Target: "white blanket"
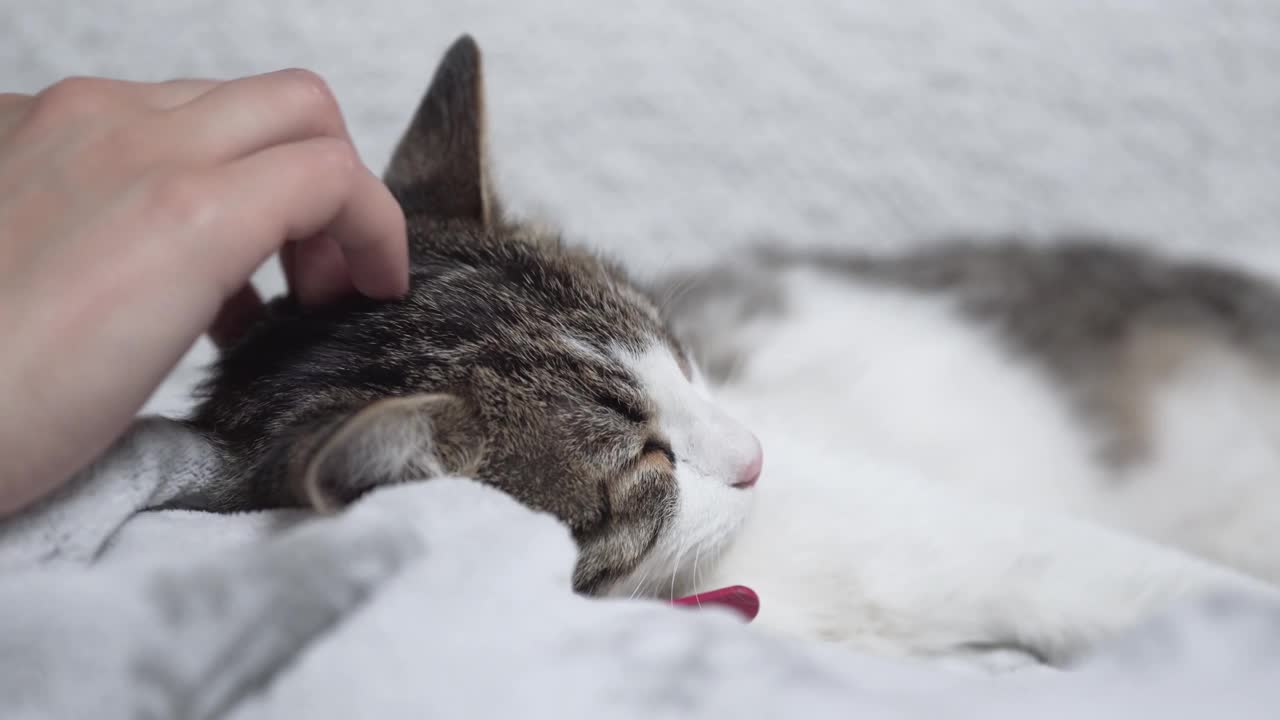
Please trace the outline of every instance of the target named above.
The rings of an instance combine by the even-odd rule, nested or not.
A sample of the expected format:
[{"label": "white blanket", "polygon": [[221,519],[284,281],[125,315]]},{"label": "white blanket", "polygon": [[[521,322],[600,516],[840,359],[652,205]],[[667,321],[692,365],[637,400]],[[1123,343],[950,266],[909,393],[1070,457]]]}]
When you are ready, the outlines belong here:
[{"label": "white blanket", "polygon": [[465,479],[436,480],[377,491],[342,515],[321,519],[288,512],[221,516],[181,511],[134,513],[202,480],[208,459],[179,426],[148,418],[62,493],[26,515],[0,525],[0,692],[6,718],[544,717],[689,718],[758,717],[908,718],[957,717],[1272,718],[1280,698],[1280,612],[1228,598],[1205,601],[1141,629],[1076,670],[988,678],[852,655],[822,646],[776,641],[720,611],[672,609],[651,601],[587,600],[568,589],[575,551],[566,531],[551,518],[530,512],[497,492]]},{"label": "white blanket", "polygon": [[[499,187],[514,210],[544,213],[642,270],[705,259],[763,235],[783,242],[879,247],[955,230],[1097,228],[1133,233],[1161,246],[1279,268],[1275,188],[1280,186],[1279,90],[1272,71],[1280,57],[1280,14],[1271,0],[896,2],[654,2],[627,8],[585,0],[514,4],[508,0],[211,1],[127,0],[93,5],[75,0],[0,0],[0,90],[34,91],[68,74],[106,74],[133,78],[228,77],[289,66],[314,67],[331,80],[365,160],[381,168],[443,49],[459,32],[473,32],[485,49]],[[379,492],[347,515],[288,530],[293,517],[132,513],[199,475],[201,454],[176,436],[135,444],[138,436],[39,513],[0,528],[0,716],[71,717],[324,717],[663,716],[1013,717],[1274,717],[1280,690],[1280,618],[1255,608],[1193,608],[1115,648],[1078,673],[1040,678],[969,678],[768,641],[725,615],[677,612],[647,603],[583,602],[565,589],[572,550],[559,527],[469,483],[443,481]],[[210,348],[201,342],[150,408],[179,413]],[[268,295],[281,287],[274,265],[260,276]]]}]

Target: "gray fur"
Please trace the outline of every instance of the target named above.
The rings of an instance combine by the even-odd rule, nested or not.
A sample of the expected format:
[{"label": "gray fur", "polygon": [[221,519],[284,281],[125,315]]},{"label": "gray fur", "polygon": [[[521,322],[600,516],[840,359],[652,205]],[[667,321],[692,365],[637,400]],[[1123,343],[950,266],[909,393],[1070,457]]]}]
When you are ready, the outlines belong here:
[{"label": "gray fur", "polygon": [[[660,343],[684,357],[650,301],[612,263],[501,217],[484,174],[482,88],[479,49],[465,36],[448,51],[392,162],[386,180],[406,211],[411,253],[411,291],[405,299],[386,303],[356,297],[322,308],[302,308],[287,297],[271,302],[268,318],[222,356],[191,422],[220,446],[226,459],[224,493],[192,503],[222,511],[281,506],[341,506],[374,486],[448,473],[471,475],[568,524],[582,550],[574,585],[587,593],[633,568],[656,540],[676,502],[677,489],[667,441],[655,427],[652,404],[628,369],[611,357],[615,347],[638,351]],[[388,426],[375,416],[386,408],[405,413],[406,403],[385,403],[391,397],[410,403],[430,435],[408,449],[409,460],[392,468],[373,462],[356,478],[360,449],[394,441],[395,433],[368,436]]]}]

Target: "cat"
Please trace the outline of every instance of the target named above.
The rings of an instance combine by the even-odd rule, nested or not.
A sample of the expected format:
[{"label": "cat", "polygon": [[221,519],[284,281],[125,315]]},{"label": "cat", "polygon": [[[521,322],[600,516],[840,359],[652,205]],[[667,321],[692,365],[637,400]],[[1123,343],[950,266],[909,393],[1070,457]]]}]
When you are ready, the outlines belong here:
[{"label": "cat", "polygon": [[[481,59],[475,41],[464,35],[447,50],[384,176],[407,215],[412,288],[402,301],[378,302],[355,297],[324,307],[301,307],[288,296],[271,301],[265,319],[219,356],[188,425],[209,439],[222,458],[218,489],[182,498],[171,506],[227,511],[283,507],[336,511],[381,485],[461,473],[494,486],[565,524],[580,549],[572,589],[586,595],[661,597],[744,581],[762,588],[761,630],[827,640],[865,650],[923,657],[982,657],[1006,650],[1057,665],[1182,595],[1224,588],[1270,593],[1258,578],[1139,537],[1141,528],[1104,508],[1106,495],[1133,492],[1145,479],[1102,481],[1097,467],[1132,476],[1163,456],[1146,404],[1159,393],[1154,372],[1176,364],[1178,332],[1152,339],[1174,344],[1127,355],[1120,330],[1090,326],[1091,311],[1031,307],[1058,292],[1088,300],[1091,282],[1051,255],[982,265],[981,251],[895,260],[777,258],[680,280],[675,294],[634,282],[617,264],[504,214],[487,177]],[[1199,539],[1184,546],[1247,571],[1271,557],[1261,548],[1217,552]],[[1036,335],[1038,322],[1057,313],[1063,334],[1080,332],[1077,356]],[[1113,263],[1099,249],[1098,273],[1122,287],[1148,260]],[[986,278],[1028,283],[1042,294],[984,291]],[[1096,417],[1115,442],[1094,448],[1083,429]],[[1043,262],[1059,285],[1023,273]],[[954,295],[973,318],[949,310]],[[1119,373],[1112,379],[1101,366],[1119,360]]]}]

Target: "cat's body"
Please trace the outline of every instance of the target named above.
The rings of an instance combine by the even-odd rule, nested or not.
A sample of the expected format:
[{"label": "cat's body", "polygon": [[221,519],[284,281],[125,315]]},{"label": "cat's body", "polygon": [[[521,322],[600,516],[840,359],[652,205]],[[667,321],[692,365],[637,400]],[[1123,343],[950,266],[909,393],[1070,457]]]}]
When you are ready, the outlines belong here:
[{"label": "cat's body", "polygon": [[1280,290],[1250,275],[1196,263],[1182,263],[1094,239],[1069,239],[1046,246],[999,242],[952,242],[924,251],[885,257],[769,254],[758,261],[681,282],[670,313],[697,355],[710,358],[725,406],[763,433],[772,417],[786,417],[786,430],[831,453],[853,451],[896,462],[953,490],[1026,508],[1062,512],[1144,536],[1280,584]]},{"label": "cat's body", "polygon": [[752,516],[727,554],[681,576],[676,592],[738,582],[754,586],[765,599],[757,622],[789,634],[824,637],[886,652],[955,652],[957,636],[986,637],[992,644],[1033,648],[1044,657],[1064,658],[1182,593],[1203,590],[1201,572],[1215,572],[1186,553],[1280,584],[1280,293],[1262,280],[1201,265],[1174,263],[1146,253],[1077,238],[1047,247],[996,242],[947,244],[922,252],[885,257],[768,254],[759,259],[677,281],[668,290],[677,327],[713,370],[721,403],[758,433],[769,455]]},{"label": "cat's body", "polygon": [[[594,594],[667,596],[719,584],[752,583],[762,595],[761,626],[885,653],[963,656],[1009,646],[1057,662],[1185,593],[1232,587],[1266,591],[1245,576],[1135,538],[1142,535],[1271,579],[1280,579],[1280,560],[1271,552],[1275,429],[1275,294],[1260,283],[1222,274],[1190,272],[1210,285],[1188,306],[1153,258],[1096,251],[1093,279],[1062,254],[978,249],[892,260],[771,258],[761,265],[709,274],[697,288],[648,295],[608,263],[502,218],[485,183],[478,50],[464,38],[448,53],[386,175],[409,218],[414,287],[406,300],[383,304],[355,299],[317,310],[277,302],[270,317],[224,356],[191,423],[215,443],[225,460],[223,491],[178,503],[221,510],[294,505],[333,510],[379,484],[465,472],[563,520],[581,547],[575,589]],[[713,398],[695,360],[702,360],[721,385]],[[1234,473],[1222,473],[1226,443],[1236,443]],[[1148,312],[1155,294],[1174,315]],[[759,446],[748,427],[766,439],[763,476]]]}]

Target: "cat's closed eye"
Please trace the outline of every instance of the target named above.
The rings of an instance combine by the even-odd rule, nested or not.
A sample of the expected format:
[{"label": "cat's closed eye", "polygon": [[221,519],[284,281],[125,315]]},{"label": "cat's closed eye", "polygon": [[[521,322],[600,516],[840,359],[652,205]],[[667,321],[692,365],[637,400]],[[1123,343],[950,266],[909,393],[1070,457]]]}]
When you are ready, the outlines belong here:
[{"label": "cat's closed eye", "polygon": [[649,420],[648,414],[639,404],[620,395],[612,394],[604,394],[597,397],[597,402],[603,407],[619,415],[632,424],[645,425]]}]

